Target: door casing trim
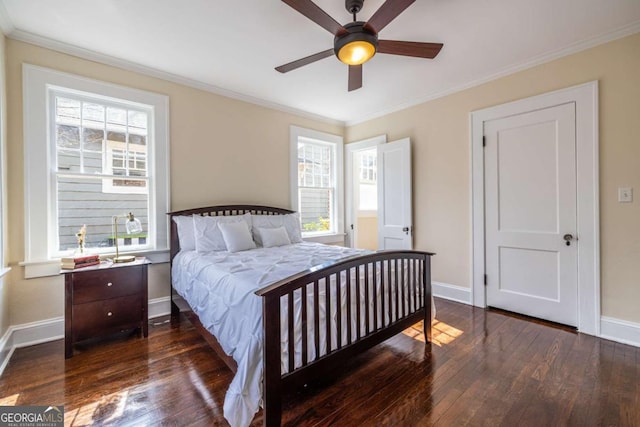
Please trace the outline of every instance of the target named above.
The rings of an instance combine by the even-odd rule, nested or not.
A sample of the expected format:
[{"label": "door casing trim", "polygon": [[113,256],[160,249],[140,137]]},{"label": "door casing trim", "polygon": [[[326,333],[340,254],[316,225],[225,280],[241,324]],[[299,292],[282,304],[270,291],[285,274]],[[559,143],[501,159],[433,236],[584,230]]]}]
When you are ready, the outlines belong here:
[{"label": "door casing trim", "polygon": [[472,237],[471,260],[472,264],[471,283],[472,304],[479,307],[486,307],[486,294],[484,282],[485,268],[484,162],[483,135],[484,122],[492,120],[572,102],[576,105],[577,215],[578,257],[578,331],[595,336],[600,336],[600,248],[599,221],[599,159],[598,80],[587,83],[476,111],[470,113],[471,175],[471,204],[472,208],[471,223]]}]

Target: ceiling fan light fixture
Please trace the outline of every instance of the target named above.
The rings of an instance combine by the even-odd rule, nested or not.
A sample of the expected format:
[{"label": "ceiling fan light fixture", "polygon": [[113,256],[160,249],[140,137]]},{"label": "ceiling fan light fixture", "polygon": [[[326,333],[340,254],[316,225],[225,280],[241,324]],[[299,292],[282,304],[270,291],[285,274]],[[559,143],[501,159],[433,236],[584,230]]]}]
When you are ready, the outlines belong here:
[{"label": "ceiling fan light fixture", "polygon": [[340,61],[348,65],[359,65],[364,63],[371,59],[376,53],[378,41],[377,35],[365,30],[363,22],[353,22],[345,25],[345,29],[349,32],[347,34],[336,36],[334,43],[334,50],[336,55]]},{"label": "ceiling fan light fixture", "polygon": [[337,55],[341,62],[350,65],[359,65],[364,63],[371,59],[375,55],[376,49],[370,42],[363,40],[357,40],[359,41],[354,41],[347,44],[340,49]]}]

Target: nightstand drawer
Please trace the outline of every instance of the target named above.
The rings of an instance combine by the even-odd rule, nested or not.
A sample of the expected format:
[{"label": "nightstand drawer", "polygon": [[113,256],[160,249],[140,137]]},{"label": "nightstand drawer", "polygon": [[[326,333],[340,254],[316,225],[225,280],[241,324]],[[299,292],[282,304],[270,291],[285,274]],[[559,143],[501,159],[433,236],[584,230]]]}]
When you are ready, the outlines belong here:
[{"label": "nightstand drawer", "polygon": [[129,268],[121,268],[105,270],[97,270],[73,273],[73,305],[90,302],[109,299],[122,296],[140,294],[142,283],[141,279],[143,272],[143,266],[133,266]]},{"label": "nightstand drawer", "polygon": [[74,305],[72,314],[73,318],[78,320],[74,322],[73,329],[73,341],[107,334],[130,328],[134,328],[140,326],[143,307],[143,303],[141,295],[133,295]]}]

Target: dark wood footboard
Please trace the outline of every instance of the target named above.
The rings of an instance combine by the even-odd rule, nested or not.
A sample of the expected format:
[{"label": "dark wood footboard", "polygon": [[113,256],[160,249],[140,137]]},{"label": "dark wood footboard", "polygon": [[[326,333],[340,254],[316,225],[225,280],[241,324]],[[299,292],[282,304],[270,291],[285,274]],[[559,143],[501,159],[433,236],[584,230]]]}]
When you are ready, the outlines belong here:
[{"label": "dark wood footboard", "polygon": [[[367,255],[348,258],[323,265],[275,283],[255,293],[263,298],[264,368],[263,378],[264,424],[269,427],[281,425],[282,394],[329,372],[336,366],[343,364],[346,360],[387,339],[423,319],[427,342],[431,341],[431,302],[430,253],[413,251],[382,251]],[[296,364],[296,336],[301,339],[300,361]],[[282,372],[281,358],[287,353],[287,372]],[[286,331],[287,342],[282,346],[283,331]],[[309,348],[317,356],[312,359],[309,355]],[[296,299],[300,307],[294,307]]]}]

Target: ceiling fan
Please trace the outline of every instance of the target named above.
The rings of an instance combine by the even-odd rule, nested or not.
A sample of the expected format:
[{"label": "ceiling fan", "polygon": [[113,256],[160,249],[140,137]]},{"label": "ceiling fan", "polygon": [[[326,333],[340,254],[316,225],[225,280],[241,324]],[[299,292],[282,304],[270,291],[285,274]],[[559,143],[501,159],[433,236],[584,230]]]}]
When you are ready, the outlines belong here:
[{"label": "ceiling fan", "polygon": [[429,43],[405,41],[383,40],[378,39],[378,33],[416,0],[387,0],[374,14],[367,22],[357,21],[356,16],[363,6],[364,0],[345,0],[345,6],[348,12],[353,15],[353,22],[341,25],[314,3],[310,0],[281,0],[285,3],[325,29],[334,34],[334,47],[283,65],[275,68],[278,72],[285,73],[325,58],[335,54],[341,62],[349,65],[348,90],[352,91],[362,87],[362,64],[368,61],[377,53],[381,53],[432,59],[438,54],[443,46],[443,43]]}]

